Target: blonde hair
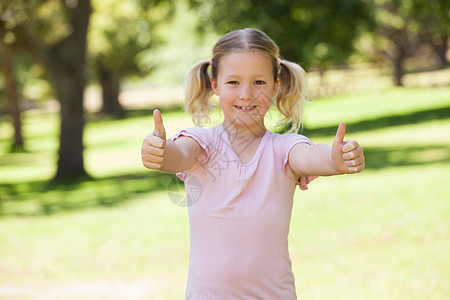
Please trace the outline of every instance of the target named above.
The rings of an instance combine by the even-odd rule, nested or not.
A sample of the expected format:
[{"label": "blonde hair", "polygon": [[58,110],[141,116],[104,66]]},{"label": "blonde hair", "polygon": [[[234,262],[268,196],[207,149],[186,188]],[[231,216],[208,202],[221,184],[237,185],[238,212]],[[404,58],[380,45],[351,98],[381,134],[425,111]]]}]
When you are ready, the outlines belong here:
[{"label": "blonde hair", "polygon": [[[279,49],[272,39],[263,32],[255,29],[247,28],[230,32],[221,37],[215,45],[212,52],[213,56],[210,60],[205,59],[199,61],[193,65],[187,73],[185,79],[185,102],[187,112],[191,114],[194,122],[197,126],[201,126],[204,122],[213,108],[210,99],[213,93],[210,81],[210,75],[213,79],[217,79],[221,58],[226,55],[237,51],[258,50],[268,55],[272,59],[274,80],[279,79],[279,90],[274,98],[277,109],[284,116],[279,125],[284,126],[291,124],[289,132],[297,132],[302,125],[302,117],[303,105],[307,98],[307,83],[304,70],[300,65],[286,60],[279,60]],[[211,66],[210,74],[208,71],[209,66]]]}]

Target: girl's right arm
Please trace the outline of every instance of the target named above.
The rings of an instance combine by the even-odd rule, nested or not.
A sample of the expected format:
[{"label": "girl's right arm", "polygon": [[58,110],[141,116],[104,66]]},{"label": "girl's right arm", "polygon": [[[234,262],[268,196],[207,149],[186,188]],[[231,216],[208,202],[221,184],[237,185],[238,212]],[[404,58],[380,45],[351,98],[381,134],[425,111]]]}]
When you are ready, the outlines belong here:
[{"label": "girl's right arm", "polygon": [[155,125],[155,129],[152,134],[148,135],[144,140],[141,150],[141,157],[144,166],[150,169],[155,169],[170,173],[175,173],[184,171],[190,169],[196,162],[201,152],[201,147],[196,141],[188,137],[181,137],[174,141],[166,141],[166,135],[161,114],[158,109],[153,112]]}]

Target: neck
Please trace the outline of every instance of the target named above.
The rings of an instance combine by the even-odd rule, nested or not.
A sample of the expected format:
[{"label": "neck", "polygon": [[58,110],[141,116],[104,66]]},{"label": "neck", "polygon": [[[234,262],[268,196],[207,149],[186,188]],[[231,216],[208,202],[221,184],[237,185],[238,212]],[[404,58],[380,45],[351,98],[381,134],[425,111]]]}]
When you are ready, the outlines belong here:
[{"label": "neck", "polygon": [[267,130],[264,124],[260,124],[249,126],[248,126],[244,124],[237,124],[233,122],[229,122],[225,121],[222,124],[222,125],[224,129],[227,133],[229,135],[238,135],[244,137],[253,137],[255,138],[264,136]]},{"label": "neck", "polygon": [[258,148],[261,141],[267,130],[264,126],[249,127],[244,125],[240,126],[240,124],[231,123],[231,124],[224,122],[222,125],[227,135],[228,135],[228,139],[232,147],[238,158],[241,163],[248,163],[252,159]]}]

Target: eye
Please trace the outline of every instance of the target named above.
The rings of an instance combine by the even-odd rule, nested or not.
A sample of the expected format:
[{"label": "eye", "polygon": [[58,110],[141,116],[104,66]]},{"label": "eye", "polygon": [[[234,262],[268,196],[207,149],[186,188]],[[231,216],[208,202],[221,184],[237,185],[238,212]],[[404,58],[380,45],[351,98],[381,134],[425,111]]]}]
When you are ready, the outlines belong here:
[{"label": "eye", "polygon": [[237,81],[228,81],[227,84],[234,85],[236,85],[240,83]]},{"label": "eye", "polygon": [[263,85],[267,82],[260,80],[256,80],[254,83],[254,84],[259,85]]}]

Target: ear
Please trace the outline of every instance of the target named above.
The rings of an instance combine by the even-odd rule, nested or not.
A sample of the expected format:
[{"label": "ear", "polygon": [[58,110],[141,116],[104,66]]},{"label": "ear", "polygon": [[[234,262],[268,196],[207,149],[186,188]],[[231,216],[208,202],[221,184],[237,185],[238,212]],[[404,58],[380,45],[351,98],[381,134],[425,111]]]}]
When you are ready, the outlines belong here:
[{"label": "ear", "polygon": [[215,95],[219,96],[219,93],[217,88],[218,86],[217,81],[212,77],[210,77],[210,82],[212,90]]}]

